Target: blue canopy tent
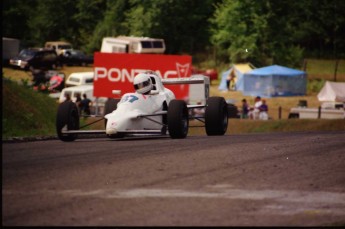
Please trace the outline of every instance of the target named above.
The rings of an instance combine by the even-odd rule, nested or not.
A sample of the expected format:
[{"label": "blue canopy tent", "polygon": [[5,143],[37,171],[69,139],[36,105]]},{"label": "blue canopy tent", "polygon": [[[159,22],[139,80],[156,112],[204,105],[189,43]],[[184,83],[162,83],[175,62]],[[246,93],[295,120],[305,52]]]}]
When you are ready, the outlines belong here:
[{"label": "blue canopy tent", "polygon": [[251,96],[271,97],[284,96],[298,96],[306,94],[307,76],[306,72],[277,65],[269,66],[255,69],[244,74],[244,87],[243,94]]}]

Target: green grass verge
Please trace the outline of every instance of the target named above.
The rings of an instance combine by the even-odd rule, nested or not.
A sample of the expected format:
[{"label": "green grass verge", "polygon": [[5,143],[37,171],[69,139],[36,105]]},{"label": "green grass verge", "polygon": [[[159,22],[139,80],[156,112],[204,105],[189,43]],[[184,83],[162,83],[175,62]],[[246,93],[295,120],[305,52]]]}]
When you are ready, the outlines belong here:
[{"label": "green grass verge", "polygon": [[42,93],[34,91],[11,80],[3,78],[3,94],[2,117],[2,139],[7,139],[10,137],[21,137],[38,136],[55,135],[55,119],[57,107],[57,104],[55,100]]},{"label": "green grass verge", "polygon": [[[289,132],[312,131],[345,131],[345,120],[343,119],[325,120],[327,119],[292,119],[272,120],[262,121],[264,120],[233,119],[229,119],[227,134],[235,134],[258,133],[283,132]],[[205,135],[206,133],[204,128],[190,128],[189,135]],[[201,125],[194,121],[191,123],[194,125]]]}]

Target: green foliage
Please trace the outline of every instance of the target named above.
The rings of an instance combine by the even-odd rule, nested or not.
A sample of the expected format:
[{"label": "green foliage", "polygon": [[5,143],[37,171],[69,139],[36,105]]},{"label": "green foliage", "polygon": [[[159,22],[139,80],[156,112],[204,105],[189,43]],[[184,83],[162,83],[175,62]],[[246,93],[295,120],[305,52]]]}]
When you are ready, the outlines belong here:
[{"label": "green foliage", "polygon": [[23,47],[33,46],[42,47],[47,40],[66,40],[71,42],[75,48],[84,50],[89,53],[100,50],[102,38],[108,36],[126,35],[156,37],[165,39],[167,47],[166,54],[186,54],[208,53],[212,49],[214,62],[238,62],[249,61],[258,67],[269,64],[280,64],[292,67],[299,67],[304,56],[319,58],[323,57],[340,59],[345,57],[345,13],[345,0],[315,0],[293,1],[262,0],[258,1],[250,0],[146,0],[64,0],[3,0],[3,36],[19,38]]},{"label": "green foliage", "polygon": [[21,86],[14,81],[3,78],[3,93],[2,118],[3,116],[2,125],[2,131],[3,139],[7,139],[8,137],[29,136],[38,136],[55,135],[55,120],[57,108],[57,104],[55,100],[42,93],[34,91],[30,88]]},{"label": "green foliage", "polygon": [[307,86],[307,90],[308,94],[319,93],[323,86],[324,86],[325,82],[325,80],[323,79],[311,79],[309,80],[308,81]]},{"label": "green foliage", "polygon": [[301,47],[297,46],[287,46],[289,47],[281,46],[279,52],[275,53],[274,59],[274,63],[280,65],[284,66],[288,66],[292,68],[301,68],[302,66],[303,53],[303,49]]},{"label": "green foliage", "polygon": [[192,54],[198,51],[204,51],[209,44],[209,25],[208,18],[212,16],[213,10],[213,0],[204,0],[201,5],[199,0],[181,1],[167,0],[154,0],[150,1],[132,0],[130,7],[126,13],[126,16],[124,24],[129,30],[129,35],[140,36],[158,37],[165,39],[167,49],[166,53],[174,54],[181,53],[187,53]]},{"label": "green foliage", "polygon": [[218,5],[215,11],[214,18],[210,19],[213,26],[211,29],[212,33],[211,41],[218,47],[218,50],[227,50],[219,53],[223,55],[229,56],[230,62],[244,62],[254,58],[259,53],[266,53],[265,46],[267,42],[267,35],[264,33],[267,28],[267,16],[261,13],[264,11],[265,5],[260,1],[249,1],[225,0],[223,3]]},{"label": "green foliage", "polygon": [[[305,49],[309,54],[314,50],[319,54],[333,53],[334,56],[341,56],[345,54],[344,43],[345,34],[339,30],[339,26],[345,27],[345,14],[341,15],[340,11],[344,12],[345,6],[344,1],[335,0],[327,1],[323,0],[289,1],[261,0],[263,1],[237,0],[225,0],[216,7],[214,17],[210,19],[212,23],[212,32],[211,41],[217,48],[219,56],[228,56],[232,62],[250,61],[257,66],[265,65],[272,59],[272,64],[279,64],[291,67],[300,67]],[[246,48],[249,52],[244,52]],[[341,41],[339,36],[342,36]]]},{"label": "green foliage", "polygon": [[125,13],[129,6],[128,0],[107,0],[105,9],[99,10],[103,14],[103,18],[98,21],[94,29],[87,32],[91,35],[86,44],[86,48],[88,52],[100,51],[101,46],[103,37],[108,37],[122,35],[128,35],[128,28],[124,24],[125,17]]}]

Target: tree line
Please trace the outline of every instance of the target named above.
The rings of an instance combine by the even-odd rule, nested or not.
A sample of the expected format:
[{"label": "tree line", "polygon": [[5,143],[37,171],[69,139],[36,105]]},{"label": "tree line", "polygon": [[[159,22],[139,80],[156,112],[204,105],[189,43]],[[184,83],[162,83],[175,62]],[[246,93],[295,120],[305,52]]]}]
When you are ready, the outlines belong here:
[{"label": "tree line", "polygon": [[71,42],[74,47],[90,53],[100,50],[103,37],[124,35],[163,38],[166,43],[166,54],[187,54],[195,56],[200,53],[207,53],[219,61],[232,63],[248,61],[257,66],[262,66],[273,63],[293,67],[300,66],[302,58],[345,58],[345,0],[302,0],[298,1],[282,0],[111,0],[2,0],[3,18],[3,37],[10,37],[20,39],[23,47],[42,47],[46,41],[55,40],[65,40]]}]

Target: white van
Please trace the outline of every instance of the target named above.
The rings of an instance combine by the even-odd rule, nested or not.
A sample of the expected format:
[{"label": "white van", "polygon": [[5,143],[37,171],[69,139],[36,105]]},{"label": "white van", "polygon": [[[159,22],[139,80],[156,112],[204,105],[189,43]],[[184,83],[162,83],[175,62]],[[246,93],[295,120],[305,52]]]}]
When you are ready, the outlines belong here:
[{"label": "white van", "polygon": [[59,99],[59,103],[61,103],[65,101],[67,95],[69,95],[69,96],[73,102],[76,102],[76,98],[79,93],[80,96],[82,100],[83,98],[83,94],[86,94],[88,99],[89,98],[92,102],[91,113],[102,114],[103,114],[104,105],[107,99],[106,97],[97,97],[97,98],[93,96],[93,85],[81,85],[79,86],[66,87],[61,91]]},{"label": "white van", "polygon": [[120,36],[118,37],[104,37],[102,41],[101,52],[110,53],[159,53],[161,54],[165,52],[165,44],[164,39],[151,38],[147,37],[136,37]]},{"label": "white van", "polygon": [[67,79],[65,83],[65,84],[67,87],[71,86],[88,85],[93,85],[94,72],[78,72],[74,73],[71,73]]}]

